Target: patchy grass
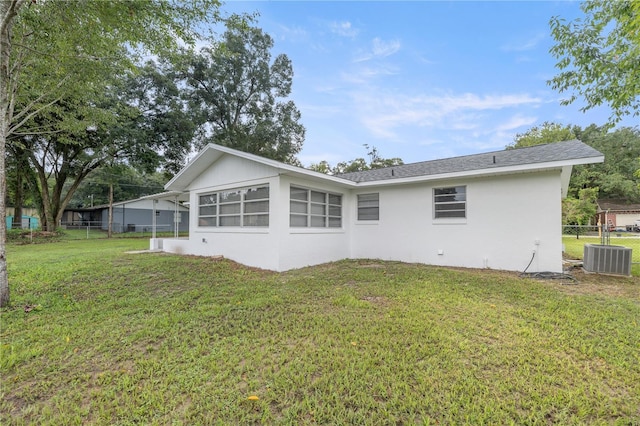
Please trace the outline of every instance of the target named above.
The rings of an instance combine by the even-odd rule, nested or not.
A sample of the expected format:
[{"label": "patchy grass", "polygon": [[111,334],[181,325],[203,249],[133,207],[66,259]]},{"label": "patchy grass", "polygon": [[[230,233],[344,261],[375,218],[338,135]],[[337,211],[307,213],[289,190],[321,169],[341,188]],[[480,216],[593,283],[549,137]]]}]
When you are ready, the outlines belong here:
[{"label": "patchy grass", "polygon": [[[640,422],[640,280],[585,275],[576,286],[520,279],[514,274],[486,271],[458,270],[389,262],[346,261],[279,274],[243,267],[226,260],[154,254],[124,254],[147,247],[147,240],[76,241],[9,247],[9,273],[14,307],[2,312],[0,418],[2,424],[359,424],[586,424],[635,424]],[[600,284],[607,286],[607,291],[596,291]]]}]

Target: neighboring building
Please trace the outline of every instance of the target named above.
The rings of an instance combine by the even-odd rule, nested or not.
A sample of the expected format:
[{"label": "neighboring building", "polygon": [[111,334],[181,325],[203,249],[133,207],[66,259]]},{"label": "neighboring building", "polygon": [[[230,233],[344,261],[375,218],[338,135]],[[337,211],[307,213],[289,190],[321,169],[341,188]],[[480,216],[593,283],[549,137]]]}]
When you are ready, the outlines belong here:
[{"label": "neighboring building", "polygon": [[19,228],[17,223],[14,223],[14,217],[15,216],[11,215],[6,217],[6,225],[7,229],[14,229],[12,228],[21,229],[39,229],[39,220],[36,216],[22,215],[21,222]]},{"label": "neighboring building", "polygon": [[[189,208],[174,200],[164,199],[155,201],[155,208],[153,199],[143,198],[113,203],[112,231],[117,232],[151,232],[154,223],[158,231],[174,231],[175,227],[174,218],[177,218],[179,232],[185,232],[189,230]],[[104,230],[108,230],[109,210],[109,205],[101,205],[93,207],[72,209],[68,208],[64,211],[61,224],[67,228],[86,227],[98,228]]]},{"label": "neighboring building", "polygon": [[618,229],[623,230],[630,230],[639,231],[638,224],[640,220],[640,204],[634,203],[629,203],[624,200],[616,199],[606,199],[602,200],[597,200],[597,211],[598,221],[601,225],[606,223],[610,230]]},{"label": "neighboring building", "polygon": [[529,271],[562,271],[561,198],[566,196],[572,165],[603,162],[602,153],[576,140],[531,147],[395,166],[387,168],[334,176],[326,175],[213,144],[207,146],[165,186],[169,196],[185,195],[191,202],[189,239],[152,239],[151,246],[168,252],[206,256],[221,255],[247,265],[279,271],[344,259],[369,258],[461,267],[524,270],[530,262]]}]

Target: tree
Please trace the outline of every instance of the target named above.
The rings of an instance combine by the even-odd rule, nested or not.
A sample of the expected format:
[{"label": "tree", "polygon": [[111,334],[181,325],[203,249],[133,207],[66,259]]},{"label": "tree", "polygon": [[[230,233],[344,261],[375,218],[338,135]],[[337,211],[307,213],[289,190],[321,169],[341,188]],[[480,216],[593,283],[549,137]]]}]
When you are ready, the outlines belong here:
[{"label": "tree", "polygon": [[369,162],[363,158],[358,158],[345,162],[339,162],[334,168],[326,161],[322,161],[319,163],[310,165],[308,169],[323,173],[334,175],[382,168],[395,166],[404,164],[402,159],[398,158],[391,158],[385,159],[380,156],[376,147],[374,146],[370,148],[368,144],[362,144],[368,151]]},{"label": "tree", "polygon": [[282,53],[272,60],[270,51],[274,40],[260,29],[249,26],[243,21],[234,18],[229,20],[221,42],[204,48],[198,54],[188,53],[184,57],[187,92],[191,103],[200,109],[200,122],[208,134],[206,140],[246,152],[283,162],[294,163],[296,154],[300,151],[304,140],[305,130],[300,121],[300,112],[292,101],[283,100],[291,93],[293,70],[290,59]]},{"label": "tree", "polygon": [[577,225],[576,230],[576,237],[579,238],[581,227],[590,223],[591,220],[595,215],[597,211],[597,207],[596,203],[598,192],[598,188],[587,188],[579,190],[578,198],[574,198],[568,197],[563,200],[562,208],[563,224],[568,225]]},{"label": "tree", "polygon": [[197,114],[183,98],[177,84],[179,80],[174,64],[165,59],[157,62],[149,60],[136,74],[128,78],[122,91],[122,99],[136,113],[122,130],[126,132],[125,138],[136,147],[129,159],[129,164],[149,173],[161,167],[167,176],[172,176],[178,172],[184,164],[185,159],[192,149],[198,130],[193,118]]},{"label": "tree", "polygon": [[[34,118],[57,104],[65,97],[76,98],[72,94],[85,94],[98,93],[102,87],[91,83],[96,75],[117,74],[124,69],[131,69],[141,53],[149,52],[157,54],[168,49],[175,49],[181,41],[193,42],[198,35],[194,30],[200,22],[218,20],[216,0],[198,0],[187,3],[155,0],[131,2],[124,1],[97,2],[89,0],[78,0],[73,2],[16,0],[1,0],[0,5],[0,192],[0,307],[9,303],[5,245],[6,238],[5,211],[6,194],[5,151],[10,138]],[[36,135],[48,134],[52,129],[37,129]],[[64,126],[79,125],[71,119]],[[98,108],[92,110],[99,113]]]},{"label": "tree", "polygon": [[149,173],[142,172],[132,167],[122,164],[116,164],[112,167],[101,167],[90,174],[79,186],[69,203],[70,206],[78,208],[94,205],[106,205],[109,201],[109,186],[113,185],[114,195],[114,202],[124,201],[155,193],[162,192],[166,179],[165,175],[159,172]]},{"label": "tree", "polygon": [[12,30],[15,18],[27,0],[19,0],[9,1],[3,0],[0,4],[0,308],[8,305],[10,301],[10,295],[8,283],[6,259],[6,184],[6,173],[5,164],[6,148],[5,144],[9,129],[12,113],[9,78],[11,74],[10,60],[12,37]]},{"label": "tree", "polygon": [[523,133],[518,133],[514,138],[514,142],[505,148],[509,149],[527,147],[542,144],[571,140],[576,139],[576,136],[570,126],[565,126],[557,123],[545,121],[541,126],[535,126]]},{"label": "tree", "polygon": [[581,8],[586,17],[569,23],[558,17],[552,18],[550,22],[552,35],[556,43],[551,49],[551,54],[558,59],[556,66],[562,72],[547,82],[552,88],[562,93],[572,90],[574,92],[568,99],[561,101],[564,106],[573,102],[580,96],[587,103],[581,110],[587,110],[603,104],[608,104],[612,111],[609,121],[613,124],[620,121],[623,116],[629,115],[638,116],[640,112],[640,27],[640,2],[633,0],[610,1],[606,0],[593,0],[582,3]]},{"label": "tree", "polygon": [[606,126],[591,125],[583,129],[577,126],[572,127],[576,137],[585,143],[603,153],[605,157],[605,163],[575,166],[572,176],[569,189],[569,196],[578,197],[579,190],[587,188],[599,188],[598,197],[603,198],[616,199],[631,203],[640,201],[640,178],[637,174],[638,164],[638,158],[640,158],[640,129],[625,127],[609,131]]}]

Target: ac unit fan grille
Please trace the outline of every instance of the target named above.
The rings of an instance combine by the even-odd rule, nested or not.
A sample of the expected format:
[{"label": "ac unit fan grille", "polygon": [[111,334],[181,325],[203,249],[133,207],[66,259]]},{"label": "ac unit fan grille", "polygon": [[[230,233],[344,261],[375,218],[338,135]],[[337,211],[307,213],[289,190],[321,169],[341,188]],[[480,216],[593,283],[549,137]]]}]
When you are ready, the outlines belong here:
[{"label": "ac unit fan grille", "polygon": [[626,247],[605,245],[585,244],[584,249],[583,266],[586,271],[591,272],[631,276],[632,249]]}]

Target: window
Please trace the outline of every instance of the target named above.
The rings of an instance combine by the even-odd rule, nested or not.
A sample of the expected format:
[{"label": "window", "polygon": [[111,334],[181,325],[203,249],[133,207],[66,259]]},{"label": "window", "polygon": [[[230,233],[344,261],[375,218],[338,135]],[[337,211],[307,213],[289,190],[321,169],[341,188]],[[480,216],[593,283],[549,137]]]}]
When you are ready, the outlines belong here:
[{"label": "window", "polygon": [[235,189],[200,195],[199,198],[199,226],[240,227],[269,227],[269,186],[257,187]]},{"label": "window", "polygon": [[342,211],[342,196],[337,194],[327,193],[303,188],[290,187],[290,227],[300,227],[337,228],[341,227]]},{"label": "window", "polygon": [[455,186],[457,187],[438,188],[434,189],[434,218],[466,218],[466,186]]},{"label": "window", "polygon": [[357,220],[363,221],[368,220],[379,220],[379,193],[372,193],[370,194],[359,194],[357,197]]}]

